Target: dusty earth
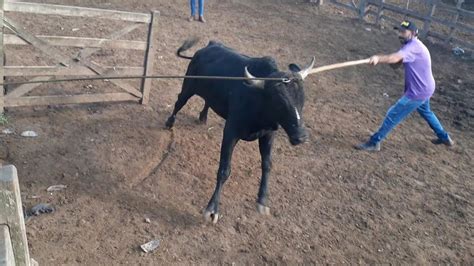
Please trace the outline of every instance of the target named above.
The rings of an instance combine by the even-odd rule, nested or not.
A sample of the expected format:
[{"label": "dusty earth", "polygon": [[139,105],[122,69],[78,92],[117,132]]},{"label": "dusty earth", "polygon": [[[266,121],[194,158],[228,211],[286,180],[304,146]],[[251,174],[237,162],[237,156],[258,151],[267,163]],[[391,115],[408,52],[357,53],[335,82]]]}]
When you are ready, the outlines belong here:
[{"label": "dusty earth", "polygon": [[[355,151],[353,145],[365,140],[379,125],[387,108],[397,100],[403,89],[403,71],[384,66],[362,66],[318,74],[306,80],[306,103],[303,115],[311,135],[308,143],[293,148],[281,131],[274,146],[273,168],[269,186],[272,215],[266,216],[257,215],[255,205],[260,173],[260,161],[257,143],[240,142],[234,153],[231,177],[225,186],[221,200],[221,218],[217,225],[205,224],[202,214],[214,188],[224,121],[212,112],[207,125],[199,125],[196,120],[203,101],[194,97],[179,115],[173,132],[164,129],[164,123],[180,90],[181,80],[154,80],[150,104],[146,106],[132,103],[13,108],[7,112],[9,123],[1,128],[13,128],[17,134],[0,136],[2,164],[13,164],[18,168],[24,205],[29,208],[38,203],[51,203],[57,210],[53,213],[34,217],[26,223],[31,255],[42,265],[84,265],[251,264],[474,264],[473,158],[474,154],[474,62],[454,57],[447,47],[429,44],[438,91],[432,100],[432,107],[457,144],[454,148],[431,145],[432,132],[418,114],[414,114],[391,134],[378,154]],[[144,12],[155,9],[161,11],[156,74],[184,74],[187,62],[174,56],[175,51],[187,37],[194,35],[201,37],[200,48],[213,38],[251,56],[272,55],[283,69],[293,61],[305,65],[314,54],[319,65],[365,58],[375,53],[395,51],[399,45],[394,32],[359,22],[349,12],[326,5],[320,9],[302,1],[226,1],[210,0],[206,2],[207,24],[186,21],[188,14],[187,1],[60,0],[44,2]],[[117,22],[12,14],[8,13],[32,33],[103,37],[124,26]],[[78,83],[44,85],[30,95],[114,91],[119,90],[107,82]],[[9,65],[50,65],[55,63],[35,49],[24,47],[7,47]],[[106,65],[139,65],[144,54],[105,49],[92,58]],[[154,253],[144,254],[138,246],[153,239],[160,239],[161,245]],[[47,194],[46,187],[58,184],[68,185],[66,190]],[[29,139],[18,136],[23,130],[36,130],[40,137]],[[129,39],[145,39],[145,28],[128,35]],[[76,50],[64,50],[73,54]]]}]

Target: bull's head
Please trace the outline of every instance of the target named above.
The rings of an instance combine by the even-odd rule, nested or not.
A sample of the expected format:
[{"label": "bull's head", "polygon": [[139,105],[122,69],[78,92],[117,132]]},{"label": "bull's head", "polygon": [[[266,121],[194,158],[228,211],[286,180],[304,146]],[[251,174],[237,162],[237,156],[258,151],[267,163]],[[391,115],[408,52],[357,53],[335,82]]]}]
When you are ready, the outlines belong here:
[{"label": "bull's head", "polygon": [[[314,57],[309,65],[302,69],[295,64],[288,65],[291,72],[276,72],[271,74],[268,78],[283,78],[287,81],[275,81],[253,80],[248,81],[248,85],[258,88],[263,89],[266,94],[265,98],[267,105],[263,108],[268,108],[269,117],[283,127],[289,138],[291,145],[297,145],[302,143],[306,140],[307,136],[302,117],[302,112],[304,104],[304,91],[303,80],[307,77],[309,72],[313,68],[315,61]],[[255,78],[249,71],[245,67],[245,76],[248,78]]]}]

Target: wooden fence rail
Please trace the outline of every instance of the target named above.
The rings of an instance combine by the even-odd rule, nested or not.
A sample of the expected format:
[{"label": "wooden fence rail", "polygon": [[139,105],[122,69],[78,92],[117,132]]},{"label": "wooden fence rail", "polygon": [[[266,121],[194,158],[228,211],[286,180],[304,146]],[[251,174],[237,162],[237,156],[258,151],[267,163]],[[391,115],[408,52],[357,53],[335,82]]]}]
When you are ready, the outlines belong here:
[{"label": "wooden fence rail", "polygon": [[[58,63],[52,66],[0,66],[0,81],[6,77],[31,76],[33,80],[50,79],[54,76],[103,75],[145,75],[150,74],[153,68],[155,59],[155,44],[158,26],[159,11],[155,11],[148,14],[92,8],[35,3],[19,2],[0,0],[0,62],[4,62],[3,57],[9,55],[4,53],[3,45],[31,45]],[[132,24],[104,38],[92,38],[68,36],[55,36],[35,35],[28,32],[20,22],[4,16],[4,11],[50,15],[115,20],[124,21]],[[73,104],[99,102],[124,101],[135,101],[144,104],[148,102],[149,92],[151,88],[151,80],[142,80],[140,88],[135,88],[125,81],[119,80],[110,80],[111,83],[117,86],[126,92],[93,94],[50,96],[25,96],[41,84],[25,84],[11,89],[5,94],[4,86],[0,87],[0,113],[6,107],[61,104]],[[121,49],[143,51],[143,66],[103,66],[88,59],[102,49]],[[124,40],[119,39],[142,26],[146,24],[147,30],[146,41]],[[80,53],[73,55],[68,55],[56,47],[72,47],[81,48]],[[14,34],[4,34],[5,28],[9,29]]]},{"label": "wooden fence rail", "polygon": [[[392,24],[396,24],[401,23],[399,19],[386,15],[383,11],[389,11],[400,15],[404,17],[414,19],[422,22],[423,27],[420,27],[420,35],[422,38],[433,37],[445,42],[460,45],[466,48],[474,50],[474,25],[461,22],[461,18],[474,21],[474,12],[461,8],[465,0],[457,0],[456,6],[452,6],[444,3],[440,0],[427,0],[424,4],[427,8],[427,13],[421,13],[409,7],[410,2],[407,0],[406,5],[402,7],[389,3],[384,0],[360,0],[357,6],[352,0],[348,3],[337,0],[329,0],[330,3],[353,11],[358,15],[360,19],[364,19],[367,15],[371,15],[375,17],[375,24],[379,24],[384,20]],[[452,19],[441,17],[438,16],[438,11],[449,12],[453,15]],[[448,34],[438,31],[437,26],[443,26],[449,29]],[[462,34],[464,38],[455,37],[456,32]]]}]

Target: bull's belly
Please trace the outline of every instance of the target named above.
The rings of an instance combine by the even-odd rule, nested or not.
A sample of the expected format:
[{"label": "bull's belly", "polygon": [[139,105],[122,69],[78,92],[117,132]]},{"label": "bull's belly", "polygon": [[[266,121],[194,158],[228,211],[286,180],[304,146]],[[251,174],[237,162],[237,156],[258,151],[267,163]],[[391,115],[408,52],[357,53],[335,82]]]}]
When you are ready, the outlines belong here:
[{"label": "bull's belly", "polygon": [[274,130],[270,129],[265,129],[267,130],[262,130],[248,134],[241,136],[240,138],[245,141],[253,141],[258,139],[272,132]]},{"label": "bull's belly", "polygon": [[225,107],[213,105],[208,103],[211,109],[218,115],[224,119],[227,120],[228,115],[227,108]]},{"label": "bull's belly", "polygon": [[228,110],[229,106],[228,99],[226,96],[221,93],[212,93],[212,91],[200,92],[199,90],[197,93],[216,114],[225,119],[227,119],[228,115]]}]

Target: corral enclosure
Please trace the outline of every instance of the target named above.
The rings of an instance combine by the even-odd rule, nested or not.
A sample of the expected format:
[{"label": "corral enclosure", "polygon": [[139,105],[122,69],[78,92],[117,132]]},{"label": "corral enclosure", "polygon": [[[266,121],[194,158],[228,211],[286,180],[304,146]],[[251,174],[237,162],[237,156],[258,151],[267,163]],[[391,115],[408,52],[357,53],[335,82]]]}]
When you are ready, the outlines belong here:
[{"label": "corral enclosure", "polygon": [[408,19],[417,24],[420,36],[425,39],[428,38],[432,41],[441,41],[447,44],[456,44],[473,49],[474,33],[474,4],[472,1],[458,0],[361,0],[357,1],[351,0],[329,0],[330,3],[353,11],[362,19],[384,27],[396,25],[403,20]]},{"label": "corral enclosure", "polygon": [[[474,255],[472,235],[473,219],[473,190],[474,68],[472,58],[453,56],[449,46],[427,42],[432,55],[437,90],[431,105],[457,144],[452,148],[433,146],[429,141],[434,135],[418,114],[413,114],[391,134],[378,154],[355,151],[352,146],[364,140],[377,128],[387,109],[403,93],[403,71],[384,66],[360,66],[311,76],[305,81],[306,101],[303,116],[310,135],[309,143],[293,148],[281,131],[274,146],[272,172],[269,183],[271,216],[257,215],[255,204],[260,174],[260,162],[257,142],[240,142],[234,153],[231,176],[225,186],[221,199],[221,218],[216,226],[204,223],[202,212],[214,188],[224,121],[211,112],[207,125],[199,125],[196,118],[204,102],[196,97],[179,113],[173,133],[164,129],[164,123],[180,90],[181,80],[153,80],[148,106],[133,103],[11,108],[6,112],[10,123],[2,127],[14,129],[16,134],[0,136],[0,160],[17,166],[25,208],[44,202],[55,205],[56,212],[32,218],[26,224],[31,256],[42,265],[111,265],[119,264],[164,265],[172,263],[221,264],[322,264],[363,263],[472,264]],[[316,66],[366,58],[373,54],[394,52],[400,47],[395,33],[387,27],[382,28],[358,20],[352,11],[327,3],[319,7],[303,1],[206,1],[205,15],[208,23],[188,22],[188,1],[145,0],[77,1],[37,1],[38,2],[149,13],[151,9],[160,11],[154,74],[184,74],[188,61],[175,57],[176,50],[189,36],[199,36],[201,40],[196,48],[205,46],[209,40],[218,40],[243,53],[253,56],[272,55],[283,70],[290,63],[305,64],[311,56],[316,56]],[[47,35],[59,34],[99,38],[127,26],[114,21],[6,13],[33,33]],[[32,91],[33,95],[80,93],[105,93],[117,90],[111,83],[94,81],[43,85]],[[109,66],[142,66],[143,51],[126,51],[111,48],[95,53],[90,60]],[[53,65],[58,63],[29,46],[6,46],[7,65]],[[138,246],[153,239],[160,239],[161,245],[154,253],[144,254]],[[143,27],[123,38],[145,42],[147,28]],[[18,136],[23,130],[34,130],[40,134],[37,138],[28,139]],[[47,194],[46,188],[57,184],[68,185],[67,189]],[[75,55],[81,48],[62,47],[63,53]]]}]

